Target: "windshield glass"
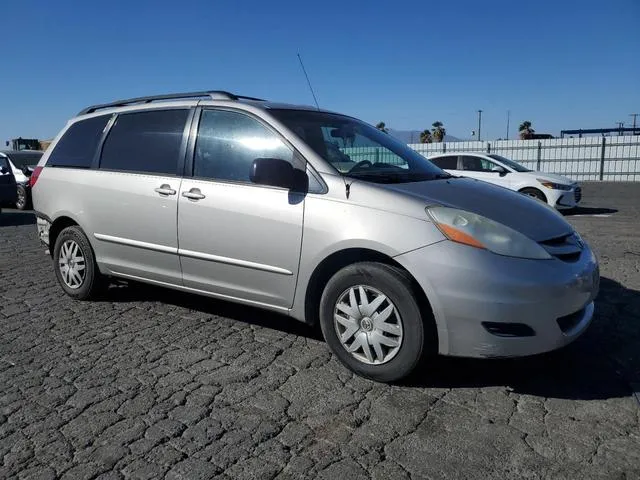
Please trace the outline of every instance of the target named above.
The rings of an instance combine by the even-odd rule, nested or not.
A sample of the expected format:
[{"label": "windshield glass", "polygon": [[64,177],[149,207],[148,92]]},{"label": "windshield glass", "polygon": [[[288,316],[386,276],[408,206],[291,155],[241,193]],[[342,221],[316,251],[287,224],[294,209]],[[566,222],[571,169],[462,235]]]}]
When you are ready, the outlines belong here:
[{"label": "windshield glass", "polygon": [[499,155],[491,154],[487,156],[499,161],[517,172],[529,172],[533,170],[531,170],[510,159],[501,156]]},{"label": "windshield glass", "polygon": [[451,176],[403,143],[391,136],[365,123],[346,116],[321,112],[299,110],[273,109],[271,113],[293,131],[319,155],[332,165],[336,170],[346,176],[378,183],[402,183],[447,178]]},{"label": "windshield glass", "polygon": [[42,155],[42,152],[29,152],[23,151],[23,152],[11,154],[7,154],[14,166],[18,168],[22,168],[26,166],[36,166],[38,163]]}]

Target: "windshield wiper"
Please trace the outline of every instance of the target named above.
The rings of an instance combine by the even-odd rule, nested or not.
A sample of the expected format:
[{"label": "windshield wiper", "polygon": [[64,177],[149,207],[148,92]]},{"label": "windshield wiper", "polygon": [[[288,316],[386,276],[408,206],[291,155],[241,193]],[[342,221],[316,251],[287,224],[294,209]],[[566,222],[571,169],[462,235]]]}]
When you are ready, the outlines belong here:
[{"label": "windshield wiper", "polygon": [[393,183],[414,182],[435,180],[452,178],[453,176],[447,173],[439,173],[435,174],[423,172],[392,172],[377,173],[371,172],[356,172],[348,174],[349,177],[360,179],[367,181],[373,181],[377,183]]}]

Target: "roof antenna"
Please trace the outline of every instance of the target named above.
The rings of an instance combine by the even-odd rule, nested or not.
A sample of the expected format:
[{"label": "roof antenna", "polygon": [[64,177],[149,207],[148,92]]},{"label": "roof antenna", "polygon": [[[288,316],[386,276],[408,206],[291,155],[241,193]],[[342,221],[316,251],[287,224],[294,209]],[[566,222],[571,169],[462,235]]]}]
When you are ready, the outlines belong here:
[{"label": "roof antenna", "polygon": [[304,74],[306,78],[309,88],[311,92],[317,109],[320,110],[317,99],[314,92],[307,73],[300,55],[299,52],[297,55]]}]

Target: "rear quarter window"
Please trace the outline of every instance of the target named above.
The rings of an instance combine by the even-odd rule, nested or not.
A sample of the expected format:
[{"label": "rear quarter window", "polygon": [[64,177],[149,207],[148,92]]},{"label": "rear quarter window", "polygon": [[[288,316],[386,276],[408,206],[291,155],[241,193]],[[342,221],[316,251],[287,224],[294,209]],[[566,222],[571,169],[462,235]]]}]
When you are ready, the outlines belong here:
[{"label": "rear quarter window", "polygon": [[90,168],[98,145],[108,121],[112,115],[104,115],[84,120],[78,121],[70,126],[54,148],[47,161],[47,166],[60,167],[83,168]]}]

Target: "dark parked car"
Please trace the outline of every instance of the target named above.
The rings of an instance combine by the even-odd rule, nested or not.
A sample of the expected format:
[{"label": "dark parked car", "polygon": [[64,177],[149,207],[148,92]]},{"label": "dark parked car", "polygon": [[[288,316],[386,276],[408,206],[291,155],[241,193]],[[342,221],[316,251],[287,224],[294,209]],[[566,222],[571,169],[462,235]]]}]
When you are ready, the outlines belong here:
[{"label": "dark parked car", "polygon": [[0,156],[0,212],[3,205],[11,205],[15,203],[17,195],[16,184],[15,178],[8,160],[6,157]]},{"label": "dark parked car", "polygon": [[15,180],[17,190],[15,200],[10,204],[20,210],[30,209],[32,204],[31,197],[31,190],[29,184],[29,178],[33,170],[38,163],[44,152],[40,151],[26,150],[16,151],[18,150],[4,150],[0,152],[0,158],[8,162],[9,168],[13,175]]}]

